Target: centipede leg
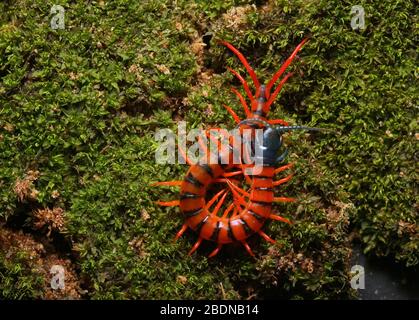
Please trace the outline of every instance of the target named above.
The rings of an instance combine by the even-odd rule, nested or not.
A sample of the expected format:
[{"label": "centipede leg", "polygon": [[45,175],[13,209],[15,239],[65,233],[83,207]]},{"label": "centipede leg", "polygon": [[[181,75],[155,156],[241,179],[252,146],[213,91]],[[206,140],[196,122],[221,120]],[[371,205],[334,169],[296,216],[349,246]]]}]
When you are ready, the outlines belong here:
[{"label": "centipede leg", "polygon": [[178,150],[180,154],[185,160],[187,164],[191,166],[194,165],[193,161],[190,160],[185,151],[184,149],[179,146],[178,145]]},{"label": "centipede leg", "polygon": [[233,208],[234,207],[234,203],[231,203],[225,210],[222,216],[222,218],[226,218],[230,212]]},{"label": "centipede leg", "polygon": [[223,245],[221,244],[220,244],[215,248],[217,249],[215,249],[210,253],[208,257],[211,258],[218,254]]},{"label": "centipede leg", "polygon": [[231,88],[231,89],[238,97],[244,109],[246,116],[246,117],[250,117],[251,115],[250,111],[245,99],[244,98],[239,91],[234,88]]},{"label": "centipede leg", "polygon": [[232,217],[237,216],[240,210],[240,204],[239,207],[238,205],[239,209],[238,211],[237,206],[235,207],[234,208],[232,215]]},{"label": "centipede leg", "polygon": [[179,200],[175,200],[166,202],[162,201],[157,201],[156,203],[161,206],[168,206],[166,207],[175,206],[179,206],[180,202]]},{"label": "centipede leg", "polygon": [[254,257],[255,256],[253,252],[248,244],[244,239],[243,241],[241,241],[247,251],[250,255]]},{"label": "centipede leg", "polygon": [[219,210],[224,202],[227,195],[227,193],[225,193],[215,207],[212,213],[212,215],[217,216]]},{"label": "centipede leg", "polygon": [[156,182],[149,185],[151,186],[182,186],[180,185],[184,182],[182,181],[165,181],[161,182]]},{"label": "centipede leg", "polygon": [[234,110],[229,107],[230,106],[224,105],[223,105],[233,118],[236,123],[240,123],[241,119],[238,116],[234,111]]},{"label": "centipede leg", "polygon": [[287,182],[294,176],[292,174],[284,178],[277,181],[275,181],[273,182],[273,186],[277,186]]},{"label": "centipede leg", "polygon": [[226,189],[222,189],[224,190],[220,190],[217,194],[216,193],[213,197],[206,205],[205,208],[208,209],[212,206],[219,197],[227,191]]},{"label": "centipede leg", "polygon": [[186,230],[187,230],[188,226],[185,222],[185,224],[183,224],[182,228],[179,230],[174,239],[174,241],[178,240],[183,234]]},{"label": "centipede leg", "polygon": [[237,191],[241,193],[242,195],[246,197],[250,197],[250,194],[241,188],[240,188],[234,184],[232,182],[231,185],[229,184],[231,188],[233,188]]},{"label": "centipede leg", "polygon": [[[208,160],[208,148],[205,141],[204,141],[202,136],[200,134],[198,137],[198,142],[200,150],[200,152],[202,152],[204,153],[204,157]],[[206,135],[205,138],[206,140]]]},{"label": "centipede leg", "polygon": [[281,197],[274,197],[274,200],[272,201],[277,202],[295,202],[296,200],[295,198]]},{"label": "centipede leg", "polygon": [[197,241],[191,249],[188,254],[188,255],[192,255],[194,251],[195,252],[196,251],[202,242],[203,238],[199,237]]},{"label": "centipede leg", "polygon": [[282,166],[274,170],[275,175],[276,174],[283,171],[288,169],[292,167],[293,167],[294,163],[289,163],[289,164]]},{"label": "centipede leg", "polygon": [[285,62],[280,68],[274,75],[268,83],[266,87],[266,89],[268,93],[268,98],[270,98],[270,94],[271,90],[272,87],[285,71],[291,63],[297,54],[298,52],[302,47],[308,40],[306,37],[294,50],[293,52],[288,58]]},{"label": "centipede leg", "polygon": [[239,59],[245,67],[253,81],[255,88],[256,86],[256,91],[259,91],[260,85],[259,81],[253,69],[250,65],[247,60],[241,52],[231,44],[226,41],[220,41],[220,43],[228,47]]},{"label": "centipede leg", "polygon": [[274,243],[272,244],[276,243],[276,241],[268,236],[268,235],[261,230],[258,231],[258,232],[261,237],[262,235],[262,239],[263,237],[267,242]]},{"label": "centipede leg", "polygon": [[243,197],[230,185],[234,185],[231,183],[229,183],[230,188],[234,196],[234,200],[236,204],[236,208],[237,206],[240,211],[240,205],[246,206],[247,204],[247,203]]},{"label": "centipede leg", "polygon": [[273,120],[268,120],[268,123],[272,125],[281,124],[279,125],[285,126],[289,126],[289,123],[287,121],[280,119],[275,119]]},{"label": "centipede leg", "polygon": [[241,171],[233,171],[231,172],[226,172],[228,173],[224,172],[223,175],[223,177],[230,177],[242,174],[244,173]]},{"label": "centipede leg", "polygon": [[271,214],[269,217],[270,219],[279,221],[284,222],[290,224],[291,224],[293,223],[289,220],[283,217],[277,215]]},{"label": "centipede leg", "polygon": [[211,140],[211,143],[213,143],[216,145],[218,150],[220,150],[222,145],[222,141],[220,141],[219,137],[216,137],[211,134],[216,132],[213,130],[217,130],[217,134],[218,132],[221,136],[221,138],[225,139],[227,136],[227,131],[226,133],[225,129],[219,128],[213,128],[211,129],[205,130],[205,133],[207,137]]},{"label": "centipede leg", "polygon": [[[279,93],[281,91],[282,87],[288,79],[289,77],[293,75],[293,73],[288,73],[280,82],[280,83],[277,87],[274,92],[269,98],[267,102],[265,104],[263,108],[263,110],[265,113],[269,112],[270,107],[276,97]],[[268,90],[268,94],[270,91],[271,90]]]},{"label": "centipede leg", "polygon": [[242,84],[245,91],[250,101],[252,106],[256,106],[256,101],[251,92],[249,87],[247,83],[241,75],[236,71],[229,67],[226,68],[235,75],[239,80]]}]

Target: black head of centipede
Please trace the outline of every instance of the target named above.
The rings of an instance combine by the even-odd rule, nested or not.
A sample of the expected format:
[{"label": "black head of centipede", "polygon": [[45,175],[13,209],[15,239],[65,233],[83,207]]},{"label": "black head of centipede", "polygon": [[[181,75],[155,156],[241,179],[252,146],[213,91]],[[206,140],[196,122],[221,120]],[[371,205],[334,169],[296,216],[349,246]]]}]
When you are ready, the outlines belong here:
[{"label": "black head of centipede", "polygon": [[248,144],[255,163],[271,166],[277,165],[283,161],[287,155],[287,148],[279,155],[279,152],[283,144],[283,134],[290,131],[297,130],[322,131],[326,129],[302,126],[271,126],[267,121],[255,118],[253,119],[247,119],[240,122],[238,126],[245,124],[254,127],[258,123],[259,133],[257,130],[253,140],[244,142]]}]

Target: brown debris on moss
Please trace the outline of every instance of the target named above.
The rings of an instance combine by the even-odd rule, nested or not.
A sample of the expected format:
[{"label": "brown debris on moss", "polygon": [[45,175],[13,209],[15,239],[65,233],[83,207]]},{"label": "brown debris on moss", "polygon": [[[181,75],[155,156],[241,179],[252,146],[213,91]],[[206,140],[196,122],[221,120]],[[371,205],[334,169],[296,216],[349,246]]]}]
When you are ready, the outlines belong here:
[{"label": "brown debris on moss", "polygon": [[419,231],[419,227],[414,223],[410,223],[405,221],[399,221],[398,224],[398,232],[397,230],[398,235],[408,234],[413,235],[418,235]]},{"label": "brown debris on moss", "polygon": [[181,284],[185,285],[188,281],[187,277],[180,275],[178,275],[177,278],[177,282],[181,283]]},{"label": "brown debris on moss", "polygon": [[226,13],[222,15],[222,20],[224,25],[234,30],[239,30],[243,28],[247,23],[247,15],[252,11],[256,11],[256,6],[254,5],[247,5],[243,6],[233,7],[226,12]]},{"label": "brown debris on moss", "polygon": [[35,200],[39,192],[40,191],[36,190],[33,184],[39,177],[40,173],[36,170],[29,170],[23,179],[18,178],[15,183],[13,190],[14,192],[18,197],[21,202],[25,200],[26,199],[31,199]]},{"label": "brown debris on moss", "polygon": [[326,210],[327,228],[329,231],[338,228],[342,228],[340,229],[347,227],[349,224],[349,212],[353,207],[353,205],[337,201],[335,201],[333,206],[327,208]]},{"label": "brown debris on moss", "polygon": [[47,236],[49,236],[53,230],[60,232],[63,230],[65,221],[64,216],[64,209],[56,207],[52,209],[47,208],[41,209],[34,211],[34,216],[35,220],[34,225],[36,229],[40,229],[46,226],[48,230]]},{"label": "brown debris on moss", "polygon": [[136,237],[130,241],[129,244],[139,257],[144,258],[148,256],[149,255],[145,250],[144,239]]},{"label": "brown debris on moss", "polygon": [[285,255],[281,256],[278,260],[278,264],[277,266],[279,270],[284,271],[292,271],[294,272],[299,268],[309,273],[313,273],[314,269],[314,261],[311,259],[304,256],[303,253],[299,252],[300,253],[295,253],[294,251],[290,251]]}]

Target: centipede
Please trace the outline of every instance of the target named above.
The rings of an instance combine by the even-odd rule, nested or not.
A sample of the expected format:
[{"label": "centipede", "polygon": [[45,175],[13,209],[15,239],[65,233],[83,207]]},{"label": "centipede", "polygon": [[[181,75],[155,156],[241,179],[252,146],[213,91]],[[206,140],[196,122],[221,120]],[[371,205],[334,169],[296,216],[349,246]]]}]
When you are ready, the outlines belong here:
[{"label": "centipede", "polygon": [[[284,164],[288,152],[283,143],[283,134],[295,130],[309,130],[318,131],[322,129],[296,125],[291,125],[283,119],[268,119],[268,114],[271,107],[286,81],[291,77],[293,73],[284,74],[299,52],[309,39],[305,38],[298,44],[290,55],[266,84],[261,84],[255,72],[243,54],[229,42],[220,40],[219,44],[226,46],[242,63],[251,79],[254,87],[254,93],[244,77],[232,68],[226,67],[240,82],[248,99],[246,99],[237,88],[232,88],[244,110],[245,119],[241,119],[231,107],[224,105],[239,129],[262,130],[262,138],[253,143],[254,153],[259,155],[262,166],[255,175],[250,171],[252,164],[234,164],[232,146],[218,154],[216,161],[192,163],[183,149],[182,154],[189,166],[183,180],[156,182],[152,186],[180,187],[180,194],[178,200],[168,201],[157,201],[158,205],[167,207],[178,206],[184,217],[184,223],[173,239],[178,240],[189,228],[198,234],[198,238],[189,251],[189,255],[193,254],[200,246],[204,240],[214,242],[216,246],[208,257],[215,257],[224,245],[239,242],[251,256],[256,256],[247,242],[252,235],[257,234],[270,243],[277,242],[262,230],[267,220],[275,220],[283,223],[292,224],[290,220],[278,214],[273,211],[273,204],[277,202],[295,202],[295,198],[275,195],[275,189],[279,186],[286,183],[293,177],[292,173],[276,181],[276,176],[292,167],[294,163]],[[213,184],[223,184],[225,187],[210,196],[209,190]],[[246,189],[238,183],[239,176],[248,184]],[[233,197],[231,203],[225,203],[228,193]],[[206,150],[206,158],[210,151]]]}]

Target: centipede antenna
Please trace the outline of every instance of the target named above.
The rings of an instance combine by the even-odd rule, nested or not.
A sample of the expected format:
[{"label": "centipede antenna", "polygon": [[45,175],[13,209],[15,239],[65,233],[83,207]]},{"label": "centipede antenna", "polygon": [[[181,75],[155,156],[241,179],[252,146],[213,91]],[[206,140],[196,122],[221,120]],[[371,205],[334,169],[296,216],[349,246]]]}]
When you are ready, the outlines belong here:
[{"label": "centipede antenna", "polygon": [[266,126],[267,127],[271,127],[271,126],[268,122],[261,119],[255,118],[250,118],[243,120],[237,124],[236,128],[243,124],[251,124],[252,122],[255,123],[260,123]]},{"label": "centipede antenna", "polygon": [[334,132],[333,130],[322,128],[313,127],[301,126],[278,126],[277,125],[276,130],[283,132],[287,132],[295,130],[305,130],[309,131],[326,132]]}]

